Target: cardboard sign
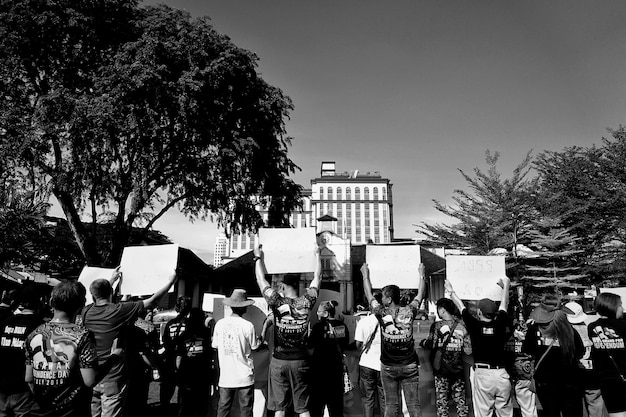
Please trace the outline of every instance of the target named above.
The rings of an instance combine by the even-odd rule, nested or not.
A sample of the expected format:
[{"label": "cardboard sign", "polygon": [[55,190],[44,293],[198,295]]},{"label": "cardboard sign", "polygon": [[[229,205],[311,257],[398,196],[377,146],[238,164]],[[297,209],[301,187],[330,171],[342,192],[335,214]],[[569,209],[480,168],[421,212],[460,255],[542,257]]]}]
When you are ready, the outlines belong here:
[{"label": "cardboard sign", "polygon": [[110,268],[106,268],[94,267],[85,266],[79,275],[78,282],[82,283],[85,287],[87,291],[86,304],[90,304],[94,302],[93,298],[89,290],[90,285],[97,279],[101,279],[110,280],[115,269]]},{"label": "cardboard sign", "polygon": [[314,272],[315,268],[315,253],[317,246],[315,228],[290,228],[266,229],[259,229],[259,243],[262,244],[262,249],[264,253],[264,260],[266,268],[268,274],[293,273],[307,273]]},{"label": "cardboard sign", "polygon": [[497,285],[498,281],[506,275],[505,268],[505,257],[501,256],[478,256],[456,255],[448,255],[446,258],[446,274],[447,278],[452,284],[455,291],[460,298],[466,300],[479,300],[484,298],[488,298],[495,301],[501,301],[502,288]]},{"label": "cardboard sign", "polygon": [[420,245],[366,245],[366,261],[369,269],[372,288],[379,289],[387,285],[394,284],[403,289],[417,289],[419,285],[419,276],[418,269],[421,262]]},{"label": "cardboard sign", "polygon": [[[171,275],[175,270],[177,266],[179,248],[177,244],[169,244],[167,245],[159,245],[128,247],[124,248],[121,261],[121,268],[123,280],[121,284],[121,293],[125,295],[133,295],[137,296],[146,295],[150,295],[167,285],[170,279]],[[174,290],[171,287],[170,292]]]}]

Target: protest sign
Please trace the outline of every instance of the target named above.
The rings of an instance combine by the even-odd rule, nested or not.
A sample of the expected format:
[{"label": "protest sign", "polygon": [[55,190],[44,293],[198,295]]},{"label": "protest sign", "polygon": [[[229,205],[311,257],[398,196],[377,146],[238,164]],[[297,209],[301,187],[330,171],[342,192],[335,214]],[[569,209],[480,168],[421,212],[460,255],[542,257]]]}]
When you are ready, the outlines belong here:
[{"label": "protest sign", "polygon": [[403,289],[417,289],[419,284],[419,276],[418,269],[421,262],[420,245],[366,245],[366,262],[369,269],[372,288],[379,289],[390,284],[394,284]]},{"label": "protest sign", "polygon": [[496,283],[506,275],[505,266],[505,257],[501,256],[480,256],[458,255],[448,255],[446,258],[446,277],[452,284],[455,291],[460,298],[466,300],[479,300],[484,298],[488,298],[497,301],[501,301],[501,287]]},{"label": "protest sign", "polygon": [[264,257],[265,266],[268,274],[293,273],[307,273],[314,272],[315,268],[315,253],[317,246],[315,228],[279,228],[275,229],[263,228],[259,230],[259,242],[262,246]]},{"label": "protest sign", "polygon": [[[172,274],[176,270],[178,261],[178,252],[179,248],[177,244],[169,244],[167,245],[137,246],[124,248],[121,261],[121,269],[123,276],[123,280],[121,284],[121,293],[125,295],[150,295],[154,293],[167,285]],[[171,287],[170,292],[174,290]]]},{"label": "protest sign", "polygon": [[626,300],[626,287],[618,287],[610,288],[607,287],[603,288],[599,288],[600,293],[612,293],[620,296],[623,304]]},{"label": "protest sign", "polygon": [[105,268],[85,266],[79,275],[78,282],[82,283],[85,287],[87,291],[86,301],[88,305],[89,304],[94,302],[93,298],[89,290],[90,285],[97,279],[101,279],[110,280],[115,269],[109,268]]}]

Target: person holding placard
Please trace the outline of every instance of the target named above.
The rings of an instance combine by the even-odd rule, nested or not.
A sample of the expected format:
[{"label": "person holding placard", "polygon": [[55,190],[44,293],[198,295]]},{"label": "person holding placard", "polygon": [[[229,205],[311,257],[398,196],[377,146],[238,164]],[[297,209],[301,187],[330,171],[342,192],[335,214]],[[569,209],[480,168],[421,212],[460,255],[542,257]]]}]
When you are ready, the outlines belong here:
[{"label": "person holding placard", "polygon": [[276,417],[284,417],[287,408],[293,399],[294,411],[301,416],[310,417],[310,384],[311,372],[307,344],[309,328],[309,315],[317,299],[321,277],[321,268],[319,256],[319,250],[316,250],[316,259],[314,277],[304,295],[298,296],[299,278],[298,274],[286,274],[281,285],[282,295],[272,287],[265,277],[265,268],[261,246],[254,248],[255,273],[258,286],[274,316],[274,350],[269,372],[268,393],[272,400],[267,403],[274,409]]},{"label": "person holding placard", "polygon": [[498,285],[502,287],[502,293],[499,308],[495,302],[487,298],[481,299],[478,303],[477,318],[472,315],[458,296],[449,280],[445,280],[445,288],[450,294],[452,300],[461,312],[464,322],[469,333],[475,362],[470,375],[474,413],[475,417],[492,417],[494,410],[499,417],[513,417],[513,408],[511,398],[511,383],[510,376],[506,369],[506,362],[505,345],[510,338],[512,323],[507,313],[509,298],[510,279],[505,276],[498,281]]},{"label": "person holding placard", "polygon": [[400,306],[400,288],[395,285],[388,285],[382,288],[382,304],[373,297],[368,265],[364,263],[361,269],[363,277],[364,291],[372,311],[377,317],[381,330],[381,338],[382,342],[381,351],[381,376],[385,399],[385,417],[397,417],[401,411],[402,394],[403,392],[407,409],[411,417],[421,416],[421,409],[419,401],[419,361],[415,348],[415,343],[413,335],[413,323],[417,315],[423,297],[425,285],[425,267],[423,263],[419,265],[416,285],[418,292],[413,301],[405,306]]},{"label": "person holding placard", "polygon": [[[121,272],[116,270],[111,280],[97,279],[91,284],[89,289],[95,302],[85,307],[82,313],[82,324],[94,333],[99,363],[104,363],[109,357],[114,340],[119,340],[123,350],[126,348],[126,333],[127,327],[133,324],[139,315],[149,308],[155,306],[159,299],[168,292],[176,280],[176,272],[172,271],[167,284],[148,298],[142,301],[113,303],[113,284],[121,278]],[[101,382],[94,387],[91,406],[92,417],[118,417],[122,415],[127,394],[128,376],[125,353],[119,359]]]}]

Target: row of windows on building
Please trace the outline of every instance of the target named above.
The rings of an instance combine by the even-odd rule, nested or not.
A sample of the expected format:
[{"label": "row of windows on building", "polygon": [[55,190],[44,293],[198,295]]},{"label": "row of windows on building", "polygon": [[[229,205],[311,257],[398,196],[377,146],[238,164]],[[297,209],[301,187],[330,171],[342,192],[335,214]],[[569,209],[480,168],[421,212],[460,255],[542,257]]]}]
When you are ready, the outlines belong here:
[{"label": "row of windows on building", "polygon": [[[324,187],[319,187],[320,200],[333,200],[334,191],[332,187],[328,186],[326,191],[326,195],[324,199]],[[360,187],[354,187],[354,200],[361,200],[361,191]],[[363,187],[363,200],[370,200],[370,191],[369,187]],[[336,187],[336,200],[343,200],[343,192],[342,187]],[[352,192],[351,187],[346,187],[345,192],[345,200],[352,200]],[[379,187],[372,187],[373,200],[379,200]],[[386,189],[385,187],[382,187],[382,201],[387,200]]]}]

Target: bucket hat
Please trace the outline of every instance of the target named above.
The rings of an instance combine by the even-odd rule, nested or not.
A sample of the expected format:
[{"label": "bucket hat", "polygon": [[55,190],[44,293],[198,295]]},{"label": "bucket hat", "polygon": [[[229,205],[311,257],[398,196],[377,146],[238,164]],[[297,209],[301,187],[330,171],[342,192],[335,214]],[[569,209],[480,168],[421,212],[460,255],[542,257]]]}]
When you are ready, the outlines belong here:
[{"label": "bucket hat", "polygon": [[232,307],[246,307],[254,304],[254,301],[247,298],[247,293],[245,289],[234,289],[230,297],[223,300],[223,304]]}]

